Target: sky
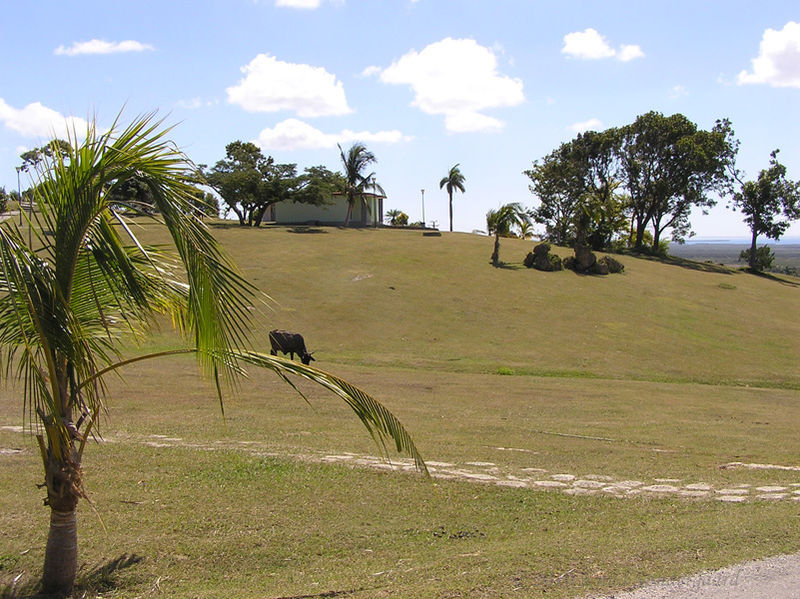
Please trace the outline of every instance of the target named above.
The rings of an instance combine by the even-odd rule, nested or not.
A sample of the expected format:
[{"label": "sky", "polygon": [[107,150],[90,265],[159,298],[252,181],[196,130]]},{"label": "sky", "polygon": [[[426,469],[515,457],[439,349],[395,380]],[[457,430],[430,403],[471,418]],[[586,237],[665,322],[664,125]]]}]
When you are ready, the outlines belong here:
[{"label": "sky", "polygon": [[[486,230],[485,212],[511,201],[536,206],[523,170],[581,131],[625,125],[652,109],[667,115],[681,112],[701,128],[710,129],[717,119],[729,118],[741,144],[737,165],[751,179],[768,166],[770,152],[777,148],[791,178],[800,180],[800,4],[795,0],[592,1],[482,0],[101,0],[37,0],[33,2],[0,1],[0,186],[16,190],[19,154],[65,132],[67,125],[84,131],[87,119],[106,129],[121,112],[123,122],[154,111],[174,128],[169,135],[194,163],[211,165],[224,157],[226,144],[236,140],[253,141],[278,162],[297,163],[299,169],[320,164],[339,171],[338,145],[362,141],[376,157],[375,175],[387,194],[385,209],[401,209],[414,221],[424,220],[448,227],[448,198],[438,183],[456,163],[465,177],[466,192],[454,197],[454,230]],[[721,201],[707,216],[696,212],[691,221],[698,238],[747,237],[747,225]],[[800,238],[800,223],[785,235]]]}]

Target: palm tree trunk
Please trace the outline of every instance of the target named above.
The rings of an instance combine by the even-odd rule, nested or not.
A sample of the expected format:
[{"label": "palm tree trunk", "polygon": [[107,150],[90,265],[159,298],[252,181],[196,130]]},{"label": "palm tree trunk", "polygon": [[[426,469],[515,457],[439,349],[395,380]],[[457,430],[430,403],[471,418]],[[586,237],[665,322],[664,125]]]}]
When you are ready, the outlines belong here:
[{"label": "palm tree trunk", "polygon": [[[69,438],[61,438],[62,447],[58,450],[51,445],[45,448],[43,436],[37,437],[44,464],[47,495],[46,503],[51,509],[50,525],[46,547],[42,579],[43,588],[46,592],[66,594],[71,591],[76,576],[78,554],[76,509],[82,493],[82,470],[79,451],[75,444],[77,432],[69,416],[69,406],[62,406]],[[53,439],[59,434],[51,419],[44,417],[43,422],[48,439]]]},{"label": "palm tree trunk", "polygon": [[77,571],[77,561],[78,553],[76,507],[69,511],[62,511],[51,509],[50,524],[46,548],[42,580],[44,590],[49,593],[69,593],[72,589]]},{"label": "palm tree trunk", "polygon": [[453,210],[452,195],[452,191],[450,191],[449,194],[449,229],[451,233],[453,230]]},{"label": "palm tree trunk", "polygon": [[491,258],[492,265],[497,267],[499,260],[499,235],[495,235],[494,249]]},{"label": "palm tree trunk", "polygon": [[348,207],[346,213],[345,220],[343,226],[347,227],[349,225],[352,214],[354,202],[354,198],[352,199],[348,198]]}]

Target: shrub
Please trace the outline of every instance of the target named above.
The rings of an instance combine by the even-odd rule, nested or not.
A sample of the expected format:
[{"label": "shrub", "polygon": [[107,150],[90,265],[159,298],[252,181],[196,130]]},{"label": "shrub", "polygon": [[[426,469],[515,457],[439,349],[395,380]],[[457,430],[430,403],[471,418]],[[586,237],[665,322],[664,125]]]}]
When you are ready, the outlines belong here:
[{"label": "shrub", "polygon": [[[775,258],[775,254],[770,250],[769,246],[765,245],[756,249],[755,266],[755,270],[760,271],[769,270],[772,266],[773,262]],[[738,260],[750,264],[751,249],[749,248],[742,251]]]}]

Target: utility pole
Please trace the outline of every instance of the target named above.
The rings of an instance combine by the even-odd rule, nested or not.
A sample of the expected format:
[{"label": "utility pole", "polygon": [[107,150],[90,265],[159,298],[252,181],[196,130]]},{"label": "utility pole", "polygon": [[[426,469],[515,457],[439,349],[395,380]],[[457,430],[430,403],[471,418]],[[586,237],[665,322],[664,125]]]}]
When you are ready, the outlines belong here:
[{"label": "utility pole", "polygon": [[421,189],[422,203],[422,224],[423,230],[425,227],[425,214],[424,193],[425,191],[423,187],[423,189]]}]

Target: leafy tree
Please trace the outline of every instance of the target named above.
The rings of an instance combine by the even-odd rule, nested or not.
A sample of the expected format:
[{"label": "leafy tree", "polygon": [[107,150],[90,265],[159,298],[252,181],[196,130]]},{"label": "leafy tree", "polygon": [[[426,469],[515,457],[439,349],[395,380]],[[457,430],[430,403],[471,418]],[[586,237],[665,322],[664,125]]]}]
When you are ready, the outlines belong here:
[{"label": "leafy tree", "polygon": [[[233,382],[247,364],[268,368],[282,376],[291,373],[310,379],[334,392],[350,405],[383,449],[382,441],[393,439],[398,450],[410,453],[423,471],[425,466],[405,429],[382,405],[347,382],[307,366],[251,350],[247,338],[256,290],[239,276],[226,254],[192,209],[192,189],[185,180],[186,158],[165,138],[166,132],[150,117],[138,118],[125,129],[116,125],[103,134],[91,123],[85,141],[73,140],[76,149],[67,156],[55,155],[37,172],[40,182],[33,197],[37,206],[35,244],[26,243],[18,226],[8,220],[0,225],[0,365],[8,376],[22,381],[23,411],[38,420],[35,429],[45,474],[46,504],[50,509],[50,526],[43,568],[43,588],[48,592],[69,593],[77,571],[77,503],[87,496],[81,465],[85,444],[103,414],[106,378],[128,363],[170,354],[195,353],[204,372],[214,378],[221,396],[222,382]],[[163,224],[168,229],[175,252],[145,246],[136,239],[125,218],[109,200],[106,190],[135,176],[146,180]],[[120,352],[126,334],[144,336],[159,314],[168,314],[185,335],[185,347],[124,360]]]},{"label": "leafy tree", "polygon": [[8,200],[12,197],[6,193],[5,187],[0,187],[0,215],[6,212]]},{"label": "leafy tree", "polygon": [[739,190],[733,194],[732,204],[734,208],[741,211],[745,216],[745,222],[751,230],[751,244],[749,249],[742,253],[742,259],[746,259],[750,268],[755,271],[760,271],[771,266],[773,256],[767,247],[757,248],[757,236],[762,235],[770,239],[778,240],[785,232],[793,220],[800,218],[800,181],[793,181],[786,178],[786,167],[777,160],[778,149],[771,153],[770,168],[761,170],[756,181],[744,181],[741,174],[733,168],[733,174],[739,185]]},{"label": "leafy tree", "polygon": [[388,221],[391,226],[407,226],[409,218],[407,214],[398,209],[391,209],[386,212],[385,217]]},{"label": "leafy tree", "polygon": [[575,236],[574,222],[578,205],[579,194],[576,190],[574,169],[567,159],[568,149],[563,143],[562,146],[544,157],[541,161],[534,161],[532,168],[523,172],[531,179],[530,190],[539,200],[539,205],[533,209],[532,216],[534,221],[545,226],[545,238],[556,245],[572,245]]},{"label": "leafy tree", "polygon": [[333,195],[344,190],[346,185],[345,180],[341,173],[332,171],[321,165],[306,168],[303,174],[299,176],[290,198],[294,202],[318,205],[329,203]]},{"label": "leafy tree", "polygon": [[525,224],[530,222],[530,214],[518,203],[509,203],[502,206],[496,210],[492,209],[486,215],[488,233],[495,236],[494,249],[491,257],[491,261],[494,266],[498,266],[499,262],[499,255],[500,237],[510,237],[514,236],[513,230],[523,228]]},{"label": "leafy tree", "polygon": [[241,226],[254,226],[257,212],[263,203],[262,188],[262,180],[271,160],[264,157],[259,148],[254,143],[237,141],[227,144],[226,149],[226,158],[217,162],[209,172],[204,173],[208,184],[218,192],[230,210],[236,214]]},{"label": "leafy tree", "polygon": [[71,144],[67,141],[57,138],[43,146],[34,148],[23,153],[19,156],[22,160],[21,170],[28,172],[29,169],[35,169],[42,161],[59,156],[66,158],[71,154],[72,150]]},{"label": "leafy tree", "polygon": [[369,189],[384,191],[374,183],[374,172],[365,175],[364,173],[369,165],[377,162],[373,153],[369,151],[363,143],[355,142],[348,150],[346,154],[341,146],[337,144],[340,151],[340,156],[344,170],[345,190],[348,206],[344,226],[349,226],[356,199],[360,199],[362,203],[362,222],[366,216],[366,206],[365,197]]},{"label": "leafy tree", "polygon": [[146,179],[144,177],[135,175],[121,182],[112,182],[107,192],[107,201],[119,209],[123,209],[138,213],[145,213],[152,214],[155,210],[156,203],[152,195]]},{"label": "leafy tree", "polygon": [[465,192],[465,187],[464,185],[465,179],[464,175],[460,172],[459,163],[450,168],[448,173],[440,182],[440,189],[446,187],[449,198],[449,230],[453,232],[453,192],[457,190],[463,193]]},{"label": "leafy tree", "polygon": [[674,229],[673,238],[680,239],[690,231],[689,217],[693,206],[710,207],[716,203],[708,192],[725,190],[730,183],[726,173],[735,153],[731,138],[732,131],[728,120],[718,121],[711,131],[700,130],[681,113],[666,117],[660,113],[652,111],[638,117],[635,122],[621,129],[620,177],[630,196],[634,230],[634,246],[642,250],[645,230],[648,225],[653,225],[653,250],[659,247],[661,234],[668,228]]},{"label": "leafy tree", "polygon": [[237,215],[240,225],[244,226],[259,227],[271,206],[281,202],[288,201],[322,203],[329,200],[330,196],[322,196],[322,185],[330,186],[331,173],[322,167],[314,167],[306,172],[306,176],[298,176],[296,164],[278,164],[271,156],[265,157],[255,143],[236,141],[226,145],[226,159],[217,162],[211,170],[203,173],[206,183],[217,191],[229,209]]},{"label": "leafy tree", "polygon": [[539,198],[540,204],[532,211],[533,220],[546,226],[546,237],[551,242],[562,245],[573,245],[577,240],[579,220],[581,225],[582,240],[597,250],[607,249],[614,237],[627,228],[626,207],[617,191],[621,183],[616,179],[618,167],[619,130],[609,129],[600,133],[591,131],[580,134],[574,139],[561,145],[542,160],[533,162],[533,168],[523,172],[532,180],[529,189]]}]

